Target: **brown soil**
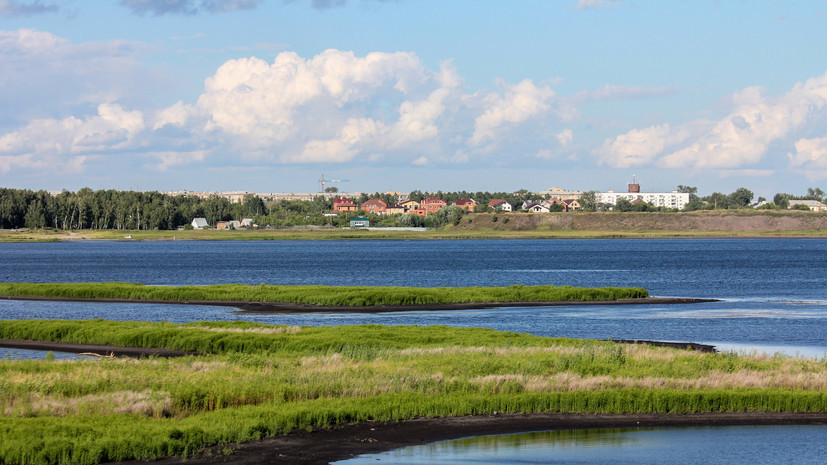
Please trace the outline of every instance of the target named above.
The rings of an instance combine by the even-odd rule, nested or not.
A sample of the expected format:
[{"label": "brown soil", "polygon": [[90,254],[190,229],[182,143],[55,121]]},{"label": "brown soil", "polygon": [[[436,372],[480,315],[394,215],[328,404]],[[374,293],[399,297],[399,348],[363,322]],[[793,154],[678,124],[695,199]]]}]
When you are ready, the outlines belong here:
[{"label": "brown soil", "polygon": [[776,215],[752,213],[744,214],[721,212],[710,212],[666,213],[557,213],[541,214],[519,213],[488,213],[465,216],[456,229],[486,229],[524,231],[546,230],[573,231],[662,231],[756,232],[810,231],[822,229],[827,229],[827,215],[809,212],[794,213],[788,212]]},{"label": "brown soil", "polygon": [[148,462],[139,461],[125,462],[132,465],[145,464],[173,465],[184,464],[193,465],[222,464],[257,465],[270,464],[303,465],[327,464],[332,461],[348,459],[361,454],[378,453],[402,447],[465,437],[549,430],[620,427],[705,426],[827,424],[827,413],[775,413],[747,412],[679,415],[667,414],[598,415],[590,414],[548,414],[472,416],[412,420],[399,422],[365,422],[309,432],[302,431],[250,443],[210,448],[195,458],[171,458]]}]

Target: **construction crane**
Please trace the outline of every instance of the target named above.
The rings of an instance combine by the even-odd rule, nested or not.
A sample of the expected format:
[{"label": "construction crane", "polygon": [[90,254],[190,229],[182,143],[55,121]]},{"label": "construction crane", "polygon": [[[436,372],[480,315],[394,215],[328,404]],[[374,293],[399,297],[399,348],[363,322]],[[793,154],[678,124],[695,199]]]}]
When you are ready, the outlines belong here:
[{"label": "construction crane", "polygon": [[342,180],[336,179],[326,180],[324,174],[323,172],[322,174],[318,182],[319,182],[319,192],[324,194],[325,190],[325,185],[328,183],[337,183],[348,182],[350,181],[346,179]]}]

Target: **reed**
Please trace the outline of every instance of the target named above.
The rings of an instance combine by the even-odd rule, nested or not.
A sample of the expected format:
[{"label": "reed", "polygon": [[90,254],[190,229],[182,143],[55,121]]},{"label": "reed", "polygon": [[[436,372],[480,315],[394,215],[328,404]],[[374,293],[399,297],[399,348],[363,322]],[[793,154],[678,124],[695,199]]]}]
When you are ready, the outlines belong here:
[{"label": "reed", "polygon": [[104,283],[0,283],[0,295],[17,296],[66,298],[154,300],[177,301],[271,302],[305,304],[324,306],[368,306],[487,302],[516,303],[521,302],[588,301],[648,298],[648,292],[642,288],[582,288],[567,286],[525,286],[519,285],[500,287],[456,287],[420,288],[416,287],[322,286],[295,286],[226,284],[203,286],[151,286],[129,283],[108,282]]},{"label": "reed", "polygon": [[362,420],[385,421],[475,414],[555,412],[568,413],[679,413],[768,411],[827,412],[827,359],[701,353],[665,348],[619,345],[611,342],[548,338],[476,328],[382,326],[292,327],[243,322],[150,323],[144,322],[26,320],[0,322],[0,338],[30,339],[202,350],[202,355],[176,358],[0,361],[0,463],[49,464],[89,464],[137,459],[149,460],[171,455],[189,457],[208,446],[243,442],[306,428],[321,428]]}]

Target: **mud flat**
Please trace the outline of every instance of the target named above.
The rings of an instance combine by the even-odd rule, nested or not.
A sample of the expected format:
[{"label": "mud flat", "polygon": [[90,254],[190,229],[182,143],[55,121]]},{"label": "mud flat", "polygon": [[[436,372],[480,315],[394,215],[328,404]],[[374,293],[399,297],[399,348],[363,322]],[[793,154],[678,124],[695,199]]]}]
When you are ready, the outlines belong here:
[{"label": "mud flat", "polygon": [[121,463],[134,465],[147,464],[171,465],[175,464],[204,465],[216,463],[246,465],[283,464],[292,465],[319,465],[360,455],[378,453],[403,447],[466,437],[566,429],[633,427],[791,425],[827,425],[827,413],[781,413],[745,412],[741,413],[675,414],[628,414],[618,415],[586,414],[561,414],[489,415],[436,418],[424,418],[398,422],[364,422],[308,432],[303,431],[234,446],[229,454],[226,447],[211,448],[194,458],[171,458],[155,461],[130,461]]},{"label": "mud flat", "polygon": [[300,304],[285,302],[263,302],[208,300],[180,300],[89,298],[21,296],[0,295],[2,300],[46,301],[157,304],[190,305],[223,306],[234,307],[243,312],[260,313],[317,313],[334,312],[369,313],[424,311],[441,311],[515,307],[576,306],[601,305],[647,305],[660,304],[664,305],[701,303],[718,301],[714,299],[678,298],[665,298],[653,297],[630,299],[584,301],[503,302],[479,302],[428,304],[344,306]]}]

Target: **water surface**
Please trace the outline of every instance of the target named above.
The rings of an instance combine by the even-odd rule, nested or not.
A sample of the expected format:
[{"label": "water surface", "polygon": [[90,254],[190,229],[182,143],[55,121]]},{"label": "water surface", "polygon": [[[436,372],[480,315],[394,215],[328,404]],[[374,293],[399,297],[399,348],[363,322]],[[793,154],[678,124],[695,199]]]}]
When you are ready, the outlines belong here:
[{"label": "water surface", "polygon": [[794,426],[697,427],[563,430],[468,438],[403,448],[378,454],[368,454],[351,459],[333,462],[338,465],[355,465],[385,463],[400,465],[428,465],[436,463],[447,465],[472,464],[603,464],[656,465],[668,463],[680,464],[775,465],[779,464],[804,465],[824,463],[827,456],[827,426],[820,425],[812,426]]}]

